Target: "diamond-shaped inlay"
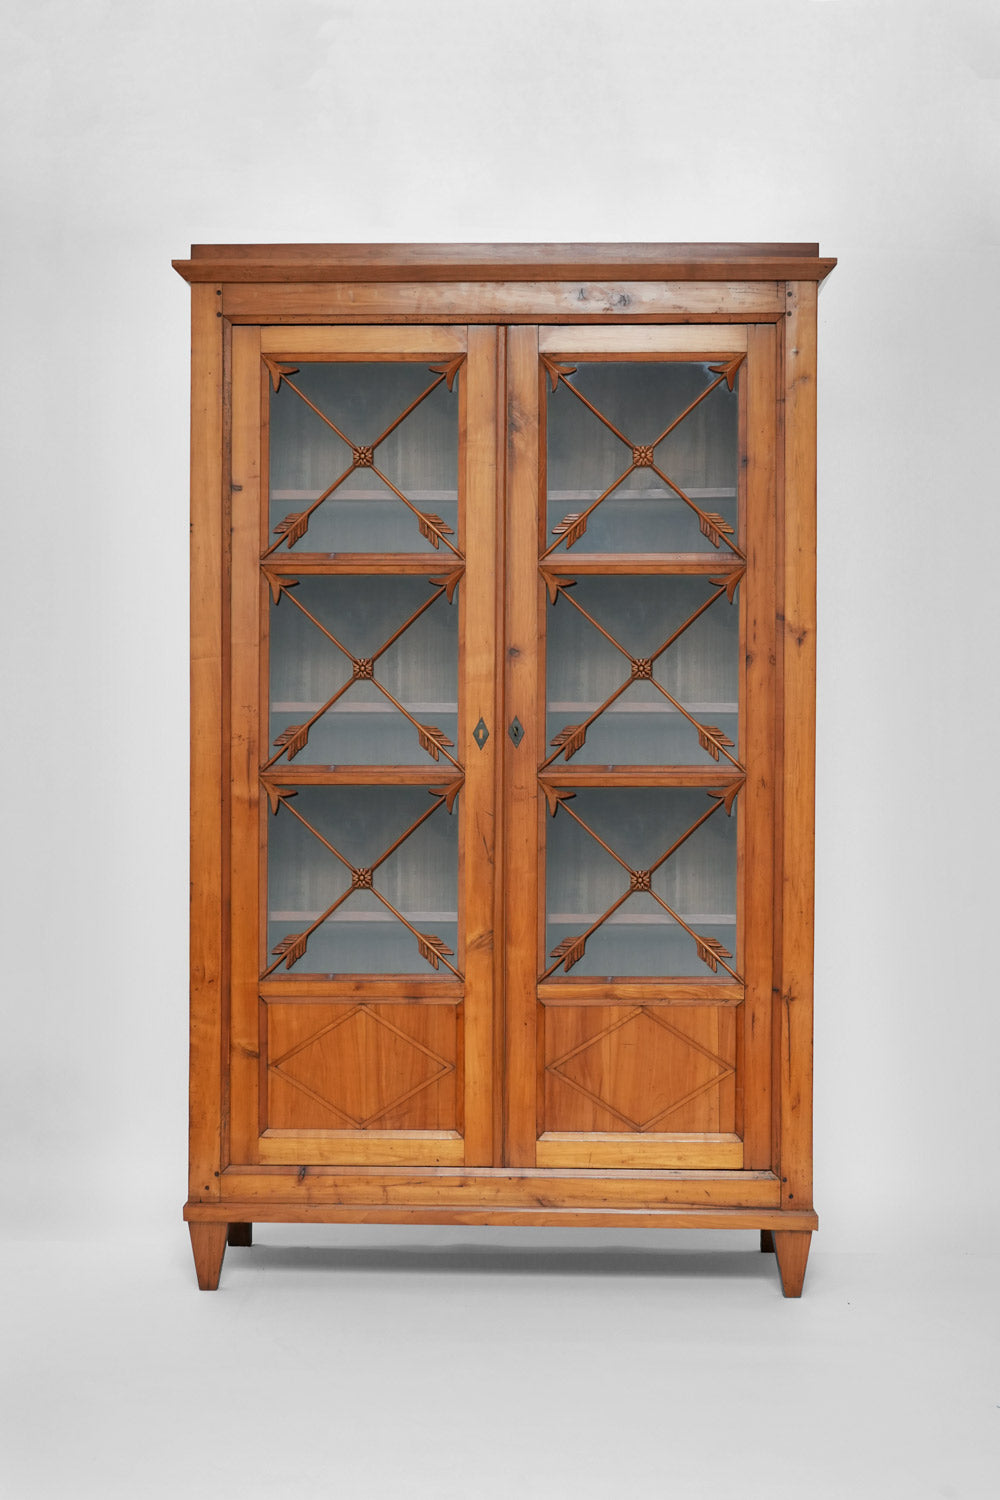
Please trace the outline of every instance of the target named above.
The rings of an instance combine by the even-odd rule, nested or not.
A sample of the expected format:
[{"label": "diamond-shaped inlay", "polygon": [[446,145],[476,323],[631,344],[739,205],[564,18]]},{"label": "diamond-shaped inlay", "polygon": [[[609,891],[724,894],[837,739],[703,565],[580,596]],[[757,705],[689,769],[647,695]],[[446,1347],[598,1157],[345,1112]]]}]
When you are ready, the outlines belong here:
[{"label": "diamond-shaped inlay", "polygon": [[366,1007],[356,1007],[272,1063],[271,1070],[353,1128],[367,1128],[454,1069],[453,1064]]},{"label": "diamond-shaped inlay", "polygon": [[480,750],[482,750],[489,737],[489,729],[481,716],[473,732],[473,737],[477,744]]},{"label": "diamond-shaped inlay", "polygon": [[548,1065],[548,1070],[622,1122],[628,1130],[639,1132],[659,1128],[668,1117],[697,1096],[716,1086],[734,1071],[731,1065],[652,1011],[636,1009]]},{"label": "diamond-shaped inlay", "polygon": [[509,726],[508,733],[511,740],[515,747],[519,745],[524,736],[525,730],[516,716]]}]

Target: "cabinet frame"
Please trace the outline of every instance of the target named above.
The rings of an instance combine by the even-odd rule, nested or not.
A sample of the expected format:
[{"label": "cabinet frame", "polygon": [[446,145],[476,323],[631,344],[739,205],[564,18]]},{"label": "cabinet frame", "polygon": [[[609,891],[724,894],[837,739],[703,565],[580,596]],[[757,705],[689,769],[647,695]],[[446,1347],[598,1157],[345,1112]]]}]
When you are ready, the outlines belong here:
[{"label": "cabinet frame", "polygon": [[[400,1222],[564,1224],[758,1229],[774,1235],[786,1294],[798,1295],[812,1228],[811,1145],[814,717],[815,703],[815,416],[817,285],[835,264],[813,245],[713,246],[200,246],[175,266],[192,290],[191,632],[192,814],[190,1178],[185,1218],[190,1222],[200,1285],[216,1286],[228,1227],[258,1222]],[[517,1163],[525,1143],[495,1144],[506,1138],[501,1100],[493,1097],[491,1165],[468,1167],[270,1164],[251,1167],[231,1159],[228,1143],[235,1108],[228,1060],[232,1043],[230,809],[226,748],[231,741],[230,532],[233,516],[231,378],[234,342],[259,328],[260,349],[288,349],[288,324],[298,328],[301,354],[325,347],[328,324],[381,326],[451,324],[492,343],[498,376],[488,453],[479,457],[502,493],[525,456],[505,434],[508,375],[536,338],[571,353],[574,337],[593,340],[597,329],[650,325],[651,348],[675,337],[679,351],[690,348],[689,324],[704,328],[698,347],[709,353],[715,324],[722,344],[744,325],[748,346],[771,344],[776,397],[775,449],[754,442],[750,450],[773,471],[775,576],[773,680],[775,699],[774,929],[770,1061],[765,1077],[745,1081],[769,1100],[770,1120],[759,1128],[744,1170],[548,1167]],[[495,730],[503,728],[511,687],[496,675]],[[487,1048],[502,1049],[510,1031],[500,1004]],[[771,420],[767,396],[750,396],[749,424]],[[503,934],[503,897],[498,884],[493,930]],[[490,960],[498,970],[504,946],[519,934],[507,932]],[[497,826],[497,859],[510,832]]]}]

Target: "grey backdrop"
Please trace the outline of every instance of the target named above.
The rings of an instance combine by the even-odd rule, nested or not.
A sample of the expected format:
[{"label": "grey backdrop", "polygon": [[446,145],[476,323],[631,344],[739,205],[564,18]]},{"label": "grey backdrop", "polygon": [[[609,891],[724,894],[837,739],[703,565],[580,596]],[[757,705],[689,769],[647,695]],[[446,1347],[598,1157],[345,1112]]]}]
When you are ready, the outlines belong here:
[{"label": "grey backdrop", "polygon": [[195,240],[815,240],[842,260],[821,294],[817,1026],[817,1196],[824,1249],[965,1244],[998,1229],[993,1154],[998,1131],[996,905],[998,230],[1000,37],[991,0],[935,4],[778,0],[164,0],[148,7],[125,0],[3,3],[4,233],[2,402],[5,559],[3,859],[3,1199],[12,1236],[178,1233],[185,1182],[188,290],[168,265]]}]

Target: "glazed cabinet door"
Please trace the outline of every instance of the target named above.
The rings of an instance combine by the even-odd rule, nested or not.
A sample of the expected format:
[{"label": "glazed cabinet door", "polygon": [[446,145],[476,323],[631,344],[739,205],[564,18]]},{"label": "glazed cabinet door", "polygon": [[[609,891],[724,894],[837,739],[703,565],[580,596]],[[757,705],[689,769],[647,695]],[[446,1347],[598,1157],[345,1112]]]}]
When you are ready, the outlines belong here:
[{"label": "glazed cabinet door", "polygon": [[229,1161],[236,1165],[475,1165],[493,1161],[493,846],[495,725],[496,332],[488,328],[344,328],[235,326],[232,332],[231,552],[229,682],[231,967]]},{"label": "glazed cabinet door", "polygon": [[736,1170],[769,1166],[774,802],[774,497],[776,352],[773,325],[511,329],[509,337],[510,433],[506,670],[506,859],[507,1160],[513,1165],[552,1168],[683,1168]]}]

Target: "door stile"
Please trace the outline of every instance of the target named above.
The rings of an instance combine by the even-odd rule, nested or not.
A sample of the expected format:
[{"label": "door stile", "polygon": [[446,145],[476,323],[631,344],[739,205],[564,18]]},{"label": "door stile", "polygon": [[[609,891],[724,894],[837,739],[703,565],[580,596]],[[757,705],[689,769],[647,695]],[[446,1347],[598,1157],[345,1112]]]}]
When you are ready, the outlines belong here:
[{"label": "door stile", "polygon": [[252,1161],[258,1133],[258,1070],[264,1061],[260,1044],[258,999],[261,844],[258,779],[261,651],[261,586],[257,563],[260,549],[262,372],[259,328],[248,326],[233,329],[233,367],[231,568],[230,631],[232,662],[230,689],[230,792],[232,813],[230,838],[231,1022],[229,1065],[231,1084],[230,1161]]},{"label": "door stile", "polygon": [[[539,638],[538,631],[538,517],[540,376],[537,326],[519,326],[508,331],[508,493],[505,651],[505,723],[497,728],[504,735],[505,863],[505,1006],[506,1022],[504,1163],[516,1167],[534,1167],[536,1154],[537,969],[539,884],[538,861],[538,792],[535,772],[541,756],[544,721],[538,703]],[[517,718],[523,732],[515,746],[508,729]]]},{"label": "door stile", "polygon": [[741,833],[745,1000],[741,1019],[738,1076],[742,1091],[742,1131],[747,1169],[771,1166],[771,1037],[774,909],[775,723],[774,695],[775,621],[774,495],[776,336],[772,324],[748,328],[745,416],[746,530],[747,575],[744,594],[743,651],[746,785]]},{"label": "door stile", "polygon": [[[497,557],[497,405],[496,330],[475,325],[468,330],[468,354],[460,380],[460,432],[464,440],[465,464],[464,547],[466,572],[459,589],[461,617],[459,668],[461,696],[458,738],[465,768],[459,874],[465,925],[465,999],[463,1003],[465,1091],[465,1164],[490,1166],[494,1158],[493,1118],[496,1069],[494,1053],[494,973],[496,780],[500,737],[495,700],[500,651],[496,633]],[[491,729],[481,747],[474,735],[480,719]]]}]

